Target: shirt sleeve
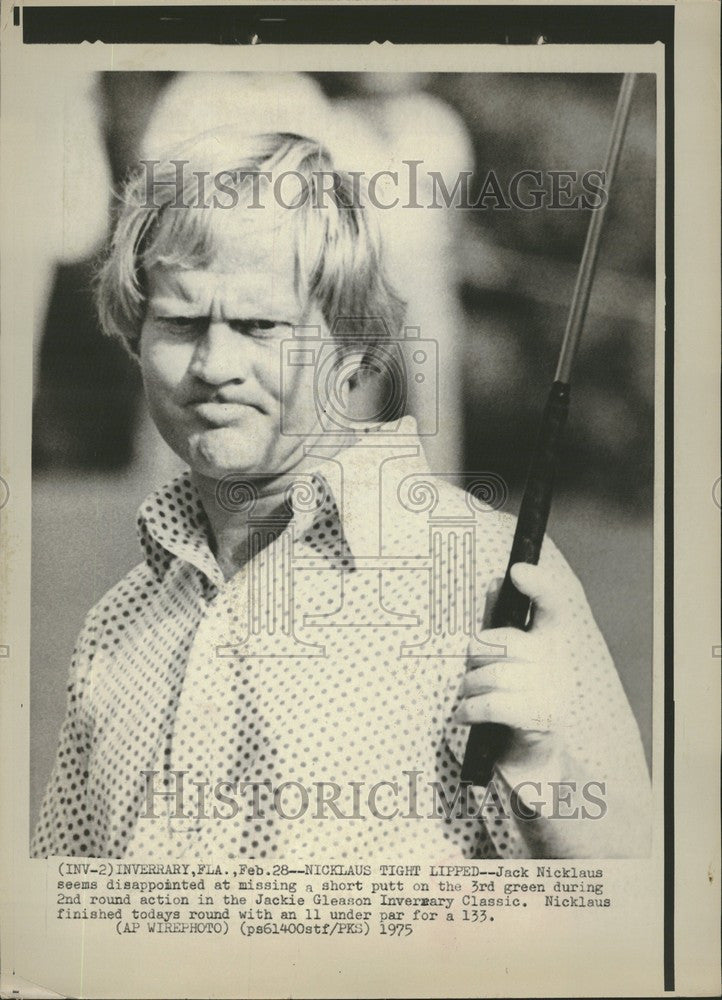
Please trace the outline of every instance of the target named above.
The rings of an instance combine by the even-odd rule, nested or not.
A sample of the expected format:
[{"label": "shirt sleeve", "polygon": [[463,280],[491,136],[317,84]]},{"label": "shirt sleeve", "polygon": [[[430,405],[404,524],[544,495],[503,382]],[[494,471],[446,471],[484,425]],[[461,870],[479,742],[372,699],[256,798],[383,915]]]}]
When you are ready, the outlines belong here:
[{"label": "shirt sleeve", "polygon": [[88,615],[76,642],[69,670],[65,719],[61,728],[55,763],[45,792],[30,848],[30,857],[41,858],[58,855],[73,856],[85,856],[94,854],[92,811],[87,789],[88,765],[92,735],[89,721],[83,710],[84,694],[89,683],[90,671],[96,647],[98,630],[97,614],[95,607]]},{"label": "shirt sleeve", "polygon": [[[485,839],[497,857],[630,857],[648,854],[650,829],[650,783],[639,730],[613,661],[578,580],[551,538],[546,538],[539,561],[570,586],[569,626],[558,638],[576,676],[575,694],[564,706],[559,753],[548,768],[542,765],[539,773],[524,775],[503,764],[497,767],[488,789],[474,789]],[[527,819],[521,814],[537,799],[551,800],[556,793],[561,799],[557,804],[558,819]],[[459,764],[463,758],[469,726],[454,726],[450,719],[446,739],[447,747]],[[511,795],[521,777],[541,785],[541,795],[534,785],[527,784],[517,797]],[[567,818],[574,808],[579,808],[578,819]],[[568,797],[573,801],[568,807],[563,801]],[[554,784],[564,783],[555,793]]]}]

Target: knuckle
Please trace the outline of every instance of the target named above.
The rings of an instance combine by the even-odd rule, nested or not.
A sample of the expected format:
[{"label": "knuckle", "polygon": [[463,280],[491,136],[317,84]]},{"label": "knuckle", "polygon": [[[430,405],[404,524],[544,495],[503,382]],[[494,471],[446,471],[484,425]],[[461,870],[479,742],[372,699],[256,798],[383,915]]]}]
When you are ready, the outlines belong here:
[{"label": "knuckle", "polygon": [[487,689],[489,685],[489,678],[486,671],[482,672],[478,671],[473,671],[465,675],[463,688],[464,696],[468,699],[477,697]]},{"label": "knuckle", "polygon": [[499,629],[488,629],[480,632],[478,636],[473,638],[470,642],[470,649],[487,652],[490,650],[499,651],[505,644],[505,630]]}]

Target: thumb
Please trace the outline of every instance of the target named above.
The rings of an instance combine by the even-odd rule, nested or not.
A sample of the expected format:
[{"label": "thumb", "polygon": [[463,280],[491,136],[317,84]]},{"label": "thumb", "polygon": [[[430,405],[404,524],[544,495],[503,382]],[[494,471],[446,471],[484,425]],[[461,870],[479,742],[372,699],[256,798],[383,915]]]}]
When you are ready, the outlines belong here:
[{"label": "thumb", "polygon": [[559,581],[546,569],[533,564],[520,562],[513,565],[511,569],[511,579],[515,586],[533,602],[532,629],[543,627],[556,621],[561,617],[569,600]]}]

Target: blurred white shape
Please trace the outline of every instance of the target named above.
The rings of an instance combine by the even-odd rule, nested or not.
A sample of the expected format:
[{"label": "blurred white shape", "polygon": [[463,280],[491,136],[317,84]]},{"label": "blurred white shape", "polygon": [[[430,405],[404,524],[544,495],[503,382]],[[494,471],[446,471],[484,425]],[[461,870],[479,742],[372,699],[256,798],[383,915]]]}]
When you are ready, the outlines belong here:
[{"label": "blurred white shape", "polygon": [[174,78],[162,94],[153,112],[141,146],[141,158],[158,158],[194,136],[228,125],[242,126],[247,134],[275,132],[293,132],[322,140],[330,107],[320,88],[310,77],[292,73],[183,73]]},{"label": "blurred white shape", "polygon": [[96,75],[87,73],[69,73],[60,81],[52,74],[39,75],[35,81],[36,101],[31,143],[38,163],[42,165],[42,181],[33,173],[39,192],[43,189],[53,193],[44,199],[43,213],[35,212],[28,220],[35,264],[35,319],[33,353],[33,383],[36,388],[41,339],[57,264],[75,262],[93,255],[102,245],[108,232],[111,177],[104,145]]},{"label": "blurred white shape", "polygon": [[339,169],[369,171],[383,162],[383,145],[375,131],[365,119],[339,102],[329,100],[315,81],[309,75],[293,73],[182,73],[175,77],[163,92],[152,114],[141,145],[141,159],[160,158],[190,138],[228,126],[234,126],[247,135],[275,132],[289,132],[315,139],[326,146]]},{"label": "blurred white shape", "polygon": [[104,141],[96,75],[83,74],[78,78],[69,75],[65,91],[62,166],[62,201],[56,203],[62,212],[57,251],[58,258],[64,262],[78,261],[95,253],[106,238],[108,230],[111,177]]},{"label": "blurred white shape", "polygon": [[[402,81],[393,75],[391,92],[383,95],[377,80],[374,95],[357,102],[357,114],[374,124],[383,147],[384,163],[378,169],[388,169],[399,176],[394,185],[400,203],[382,214],[391,267],[397,283],[408,304],[407,324],[420,327],[421,336],[437,341],[439,362],[438,389],[439,422],[436,436],[424,438],[424,447],[432,469],[452,473],[462,468],[462,369],[464,346],[464,319],[457,292],[461,261],[459,234],[465,223],[465,212],[453,207],[428,208],[434,201],[432,173],[440,174],[449,193],[461,172],[474,169],[473,148],[464,124],[451,106],[431,95],[413,90],[403,93]],[[425,403],[411,380],[411,409],[416,413]],[[417,81],[410,77],[406,86],[414,86]]]}]

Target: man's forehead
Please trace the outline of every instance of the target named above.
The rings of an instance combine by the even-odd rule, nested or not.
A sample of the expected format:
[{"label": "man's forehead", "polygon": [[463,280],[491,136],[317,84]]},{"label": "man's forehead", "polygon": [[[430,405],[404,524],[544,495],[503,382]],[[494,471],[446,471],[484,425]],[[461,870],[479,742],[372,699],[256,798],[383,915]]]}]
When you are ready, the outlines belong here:
[{"label": "man's forehead", "polygon": [[[189,260],[187,265],[182,260],[182,248],[167,244],[160,249],[158,263],[149,269],[150,295],[153,300],[171,298],[197,304],[203,310],[213,302],[221,302],[225,311],[261,310],[264,315],[270,310],[299,313],[304,305],[299,294],[296,240],[294,231],[278,213],[263,208],[256,211],[250,210],[225,211],[215,208],[207,218],[208,223],[206,261]],[[174,232],[175,241],[181,241],[181,229]],[[161,234],[160,245],[166,242]]]},{"label": "man's forehead", "polygon": [[275,264],[279,266],[295,259],[297,248],[297,233],[292,213],[272,202],[255,208],[240,204],[230,209],[216,208],[208,209],[204,220],[207,225],[209,241],[219,261],[223,259],[256,262],[262,265]]},{"label": "man's forehead", "polygon": [[225,263],[219,268],[213,263],[206,268],[167,267],[161,264],[155,265],[149,272],[149,298],[156,307],[165,305],[194,307],[200,314],[209,314],[213,307],[220,309],[224,315],[236,317],[277,318],[292,322],[300,321],[305,305],[300,298],[293,280],[282,280],[272,271],[261,269],[248,269],[228,270]]}]

